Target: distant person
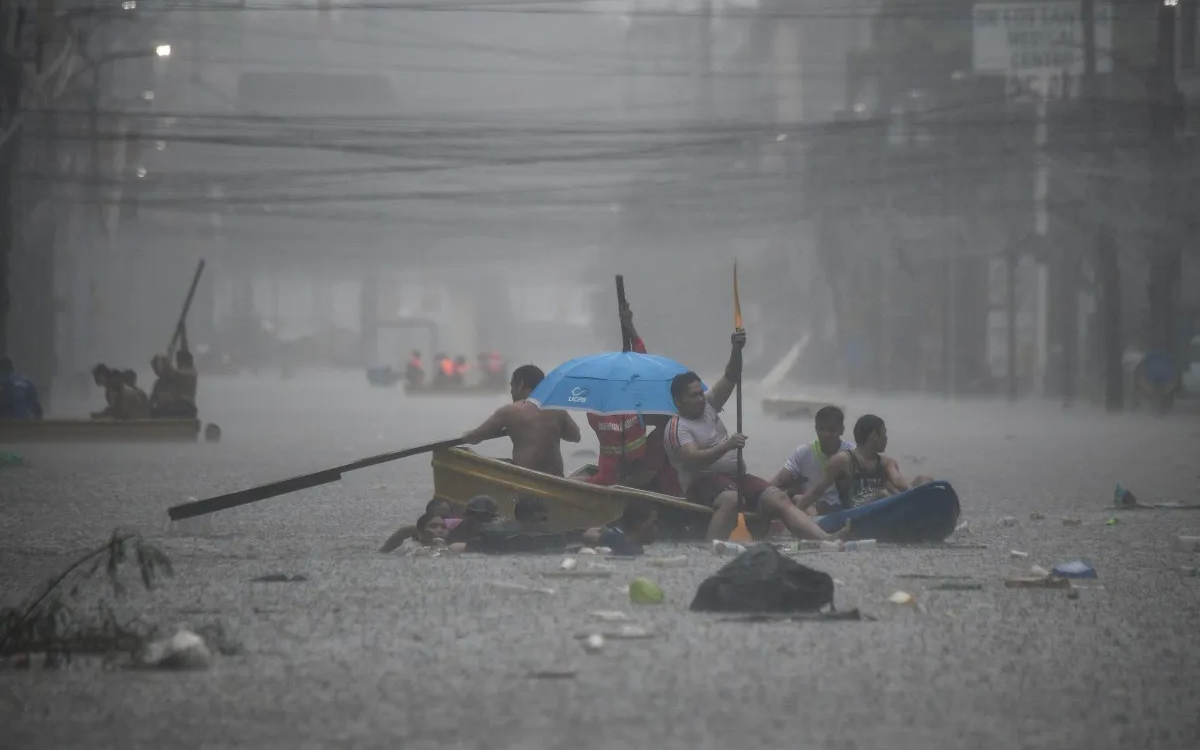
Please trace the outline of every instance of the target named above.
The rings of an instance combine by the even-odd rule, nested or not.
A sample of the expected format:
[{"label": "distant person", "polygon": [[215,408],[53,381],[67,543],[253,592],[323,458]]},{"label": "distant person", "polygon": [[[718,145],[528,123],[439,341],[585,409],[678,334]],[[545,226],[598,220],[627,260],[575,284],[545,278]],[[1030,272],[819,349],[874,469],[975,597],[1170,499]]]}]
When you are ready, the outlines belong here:
[{"label": "distant person", "polygon": [[99,419],[114,418],[118,408],[120,397],[121,389],[114,387],[114,381],[110,374],[110,370],[103,362],[93,366],[92,373],[93,381],[95,385],[104,389],[106,408],[100,411],[91,413],[92,419]]},{"label": "distant person", "polygon": [[131,410],[137,413],[145,416],[140,418],[145,418],[150,415],[149,398],[145,392],[138,385],[137,372],[131,369],[127,369],[121,372],[121,378],[126,392],[128,392],[135,403],[131,406]]},{"label": "distant person", "polygon": [[524,532],[541,532],[547,530],[549,519],[549,513],[545,499],[537,496],[524,495],[518,498],[514,506],[514,518],[517,528]]},{"label": "distant person", "polygon": [[478,427],[463,434],[464,441],[470,444],[477,444],[487,439],[508,435],[513,444],[512,461],[518,466],[561,477],[565,473],[560,442],[578,443],[581,439],[579,428],[566,411],[542,409],[526,399],[544,377],[544,373],[534,365],[524,365],[514,370],[510,383],[510,394],[514,403],[499,408]]},{"label": "distant person", "polygon": [[149,417],[148,405],[138,398],[137,391],[128,385],[126,377],[121,371],[100,364],[93,368],[93,380],[105,389],[106,408],[91,415],[93,419],[109,419],[120,420],[145,419]]},{"label": "distant person", "polygon": [[808,490],[796,505],[805,510],[819,500],[831,486],[836,487],[841,507],[847,510],[908,490],[913,486],[932,481],[927,477],[917,477],[912,485],[904,478],[896,462],[883,454],[888,442],[886,425],[880,417],[868,414],[858,418],[854,428],[855,447],[841,452],[829,459],[820,478]]},{"label": "distant person", "polygon": [[454,363],[445,353],[440,353],[435,356],[436,368],[434,378],[434,385],[444,386],[451,383],[454,375]]},{"label": "distant person", "polygon": [[[843,439],[844,429],[844,412],[835,406],[825,406],[818,410],[815,416],[816,441],[798,446],[772,480],[771,484],[784,490],[797,501],[802,498],[806,489],[820,479],[828,462],[836,455],[854,448],[854,444]],[[815,505],[817,514],[825,514],[842,510],[837,487],[832,484],[817,501]]]},{"label": "distant person", "polygon": [[176,357],[176,364],[172,366],[168,357],[164,355],[155,355],[150,362],[156,377],[149,400],[150,412],[154,418],[197,419],[198,413],[196,405],[197,377],[192,356],[187,348],[185,335],[182,346]]},{"label": "distant person", "polygon": [[43,418],[43,411],[36,387],[32,381],[16,372],[13,363],[9,357],[0,355],[0,419],[39,420]]},{"label": "distant person", "polygon": [[413,350],[410,354],[405,370],[405,379],[408,386],[418,387],[423,384],[425,377],[425,371],[419,350]]},{"label": "distant person", "polygon": [[498,388],[505,384],[506,363],[503,357],[495,350],[490,350],[479,355],[481,371],[484,377],[484,381],[489,387]]},{"label": "distant person", "polygon": [[713,516],[707,532],[707,539],[726,540],[737,525],[739,512],[739,493],[747,511],[756,510],[767,518],[780,520],[795,535],[802,538],[831,539],[807,514],[800,511],[786,494],[763,479],[747,473],[739,466],[737,450],[746,444],[746,436],[739,434],[730,436],[719,413],[732,394],[741,374],[745,331],[737,330],[731,337],[731,352],[723,375],[706,394],[699,376],[692,372],[676,375],[669,387],[678,412],[667,425],[667,453],[676,469],[687,500],[713,509]]}]

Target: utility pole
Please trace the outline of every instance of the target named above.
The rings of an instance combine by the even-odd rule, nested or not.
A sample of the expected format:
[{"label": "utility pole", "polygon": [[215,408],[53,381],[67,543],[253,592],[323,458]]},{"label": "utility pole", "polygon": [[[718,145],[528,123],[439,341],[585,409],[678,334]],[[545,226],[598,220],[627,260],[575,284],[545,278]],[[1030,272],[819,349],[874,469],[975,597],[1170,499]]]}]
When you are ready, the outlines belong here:
[{"label": "utility pole", "polygon": [[0,6],[0,355],[7,354],[7,321],[10,304],[9,289],[9,259],[14,243],[16,225],[13,200],[21,135],[20,100],[23,87],[23,67],[16,48],[19,31],[17,25],[22,17],[17,8]]}]

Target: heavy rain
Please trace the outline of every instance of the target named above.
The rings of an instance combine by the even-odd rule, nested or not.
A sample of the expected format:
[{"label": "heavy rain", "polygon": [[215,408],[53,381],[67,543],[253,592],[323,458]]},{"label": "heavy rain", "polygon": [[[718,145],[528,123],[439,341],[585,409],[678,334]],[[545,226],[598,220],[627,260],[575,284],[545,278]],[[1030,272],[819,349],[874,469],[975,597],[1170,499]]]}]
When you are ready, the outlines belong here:
[{"label": "heavy rain", "polygon": [[1200,0],[953,3],[941,0],[0,0],[0,716],[6,748],[112,747],[695,748],[1193,747],[1200,666],[1200,266],[1194,210],[1200,164]]}]

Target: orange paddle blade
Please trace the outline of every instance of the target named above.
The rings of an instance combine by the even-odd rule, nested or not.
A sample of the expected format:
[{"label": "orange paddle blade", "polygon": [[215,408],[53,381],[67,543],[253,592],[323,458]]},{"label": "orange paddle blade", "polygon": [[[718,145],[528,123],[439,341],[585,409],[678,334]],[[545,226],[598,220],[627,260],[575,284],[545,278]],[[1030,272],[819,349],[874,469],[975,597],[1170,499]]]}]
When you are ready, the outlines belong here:
[{"label": "orange paddle blade", "polygon": [[735,330],[740,330],[744,327],[740,305],[740,301],[738,285],[737,262],[735,258],[733,273],[733,288],[734,310],[734,326]]}]

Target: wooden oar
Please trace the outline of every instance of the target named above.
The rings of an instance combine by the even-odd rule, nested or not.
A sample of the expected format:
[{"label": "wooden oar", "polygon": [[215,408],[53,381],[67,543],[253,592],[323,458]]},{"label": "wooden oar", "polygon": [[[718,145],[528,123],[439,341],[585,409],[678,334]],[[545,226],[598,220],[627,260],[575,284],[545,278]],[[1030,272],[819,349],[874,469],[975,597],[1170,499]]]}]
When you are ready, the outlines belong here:
[{"label": "wooden oar", "polygon": [[236,492],[177,505],[168,509],[170,520],[181,520],[248,504],[305,489],[319,486],[340,480],[343,473],[442,449],[453,447],[465,443],[461,438],[453,438],[369,457],[342,466],[278,481]]},{"label": "wooden oar", "polygon": [[[743,323],[738,285],[737,262],[735,257],[733,269],[734,331],[743,331]],[[736,399],[736,433],[741,435],[743,428],[742,392],[742,366],[744,362],[739,365],[737,381],[735,385]],[[739,447],[737,451],[737,484],[738,502],[740,507],[743,500],[742,493],[742,487],[745,476],[745,470],[743,462],[743,449]],[[744,361],[744,352],[740,352],[740,356]]]},{"label": "wooden oar", "polygon": [[186,321],[199,282],[205,268],[205,260],[201,259],[198,264],[192,281],[185,299],[184,305],[182,311],[175,328],[167,350],[168,356],[172,356],[176,346],[179,342],[185,329]]}]

